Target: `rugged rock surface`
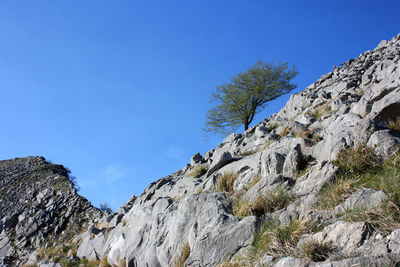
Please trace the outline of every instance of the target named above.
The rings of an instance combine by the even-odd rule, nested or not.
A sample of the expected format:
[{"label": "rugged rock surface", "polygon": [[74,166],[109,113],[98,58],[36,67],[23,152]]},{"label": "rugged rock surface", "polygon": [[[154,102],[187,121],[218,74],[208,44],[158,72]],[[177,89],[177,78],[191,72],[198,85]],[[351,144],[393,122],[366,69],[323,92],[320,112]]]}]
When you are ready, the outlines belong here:
[{"label": "rugged rock surface", "polygon": [[65,242],[72,238],[78,233],[85,230],[85,224],[94,218],[100,216],[100,212],[85,199],[77,194],[69,175],[69,171],[60,165],[55,165],[47,162],[40,156],[3,161],[0,162],[0,208],[1,214],[0,237],[0,255],[5,263],[18,262],[18,259],[28,259],[32,252],[55,243]]},{"label": "rugged rock surface", "polygon": [[[41,157],[0,162],[1,192],[0,258],[20,264],[28,259],[33,263],[36,249],[48,243],[51,247],[52,236],[63,237],[69,245],[76,248],[75,263],[80,259],[95,260],[107,259],[108,263],[117,266],[216,266],[222,263],[226,266],[248,265],[267,266],[316,266],[391,265],[400,260],[400,228],[381,233],[367,221],[344,221],[341,215],[351,210],[371,210],[378,207],[388,199],[388,193],[381,189],[361,188],[352,192],[340,203],[331,209],[321,210],[316,205],[322,189],[337,179],[340,172],[334,161],[344,149],[361,144],[369,145],[382,160],[389,158],[400,147],[400,136],[396,129],[389,129],[389,124],[400,118],[400,35],[389,41],[382,41],[375,50],[362,53],[358,58],[350,60],[337,67],[301,92],[293,95],[283,109],[242,134],[231,134],[216,148],[202,155],[196,153],[185,168],[153,183],[138,197],[133,197],[115,213],[103,216],[86,201],[77,195],[69,183],[66,170],[59,166],[46,163]],[[318,222],[321,227],[302,234],[296,242],[290,257],[277,257],[277,250],[268,250],[255,257],[252,246],[258,242],[255,234],[266,221],[273,221],[284,227],[298,221]],[[307,258],[304,248],[308,244],[329,244],[329,253]],[[277,197],[277,191],[288,196],[289,203],[269,206],[268,201]],[[226,177],[234,177],[231,188],[223,187],[222,180]],[[84,225],[83,231],[76,231],[76,225]],[[263,203],[261,209],[253,203]]]}]

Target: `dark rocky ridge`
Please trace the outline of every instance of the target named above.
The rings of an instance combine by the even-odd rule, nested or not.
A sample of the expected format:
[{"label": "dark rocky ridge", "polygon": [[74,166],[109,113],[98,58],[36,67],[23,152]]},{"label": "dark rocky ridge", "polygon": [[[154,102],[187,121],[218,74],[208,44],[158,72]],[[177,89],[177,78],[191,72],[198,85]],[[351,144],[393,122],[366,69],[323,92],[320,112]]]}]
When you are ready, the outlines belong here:
[{"label": "dark rocky ridge", "polygon": [[[301,92],[293,95],[282,110],[241,134],[231,134],[217,147],[202,156],[198,154],[192,157],[189,165],[178,171],[153,183],[138,197],[134,196],[114,214],[101,214],[75,192],[68,180],[68,174],[63,167],[46,163],[43,158],[32,158],[3,161],[1,165],[2,193],[1,215],[4,229],[0,229],[0,256],[19,255],[21,262],[46,266],[35,251],[40,246],[57,246],[45,233],[50,233],[76,248],[76,258],[70,258],[76,265],[79,259],[99,260],[105,258],[113,266],[174,266],[186,247],[191,251],[182,261],[185,266],[217,266],[223,262],[226,266],[328,266],[335,267],[362,264],[369,266],[391,266],[400,260],[400,228],[379,232],[366,221],[346,221],[341,214],[349,210],[372,210],[384,204],[390,193],[378,188],[358,188],[332,207],[316,208],[316,204],[321,195],[321,189],[334,182],[338,176],[338,167],[333,163],[346,148],[363,144],[372,148],[381,159],[387,159],[399,149],[400,133],[388,128],[388,123],[400,118],[400,34],[389,41],[382,41],[376,49],[362,53],[358,58],[350,60],[337,67]],[[316,221],[323,227],[304,234],[296,242],[290,255],[265,251],[255,259],[248,256],[255,242],[255,233],[261,222],[270,220],[286,226],[294,222]],[[234,215],[234,205],[241,202],[255,202],[261,196],[271,198],[276,189],[291,195],[289,203],[278,208],[271,208],[259,214]],[[334,253],[314,262],[300,253],[302,246],[311,241],[331,244]],[[218,192],[219,182],[228,173],[237,175],[230,193]],[[82,231],[77,231],[77,223],[88,222]],[[29,223],[28,217],[37,218],[36,224]],[[31,181],[37,181],[38,185],[30,189]],[[17,212],[18,223],[14,224]]]},{"label": "dark rocky ridge", "polygon": [[69,177],[69,171],[61,165],[51,164],[41,157],[29,157],[10,160],[0,161],[0,208],[3,225],[2,239],[6,235],[10,241],[9,251],[6,255],[5,261],[15,261],[29,257],[32,252],[37,250],[41,247],[49,246],[53,243],[61,243],[67,241],[83,230],[86,224],[94,218],[99,216],[100,212],[95,208],[84,198],[78,195]]}]

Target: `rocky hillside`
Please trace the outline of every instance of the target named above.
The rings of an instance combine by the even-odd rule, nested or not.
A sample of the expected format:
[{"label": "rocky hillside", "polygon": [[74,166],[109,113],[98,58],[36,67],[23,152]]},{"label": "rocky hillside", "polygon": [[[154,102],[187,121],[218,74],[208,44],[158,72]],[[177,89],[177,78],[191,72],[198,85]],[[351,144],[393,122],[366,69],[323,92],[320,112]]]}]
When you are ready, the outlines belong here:
[{"label": "rocky hillside", "polygon": [[[37,173],[41,173],[45,165],[53,167],[41,158],[33,158],[5,161],[0,164],[2,191],[1,215],[3,224],[0,242],[0,254],[21,264],[29,259],[28,263],[49,266],[49,261],[66,266],[97,266],[359,266],[391,266],[400,261],[400,117],[400,35],[389,41],[382,41],[375,50],[365,52],[337,67],[300,93],[293,95],[283,109],[242,134],[231,134],[216,148],[202,155],[195,154],[186,167],[153,183],[138,197],[133,197],[113,215],[102,215],[70,190],[57,189],[57,176],[66,178],[66,174],[58,171],[42,175],[39,183],[48,185],[31,188]],[[53,217],[47,219],[47,207],[54,202]],[[65,236],[65,242],[55,242],[48,238],[50,233],[57,238]],[[36,218],[34,225],[29,218]],[[62,223],[66,217],[69,223]]]},{"label": "rocky hillside", "polygon": [[35,258],[39,250],[60,243],[67,242],[83,230],[88,222],[94,218],[100,216],[100,212],[85,199],[78,195],[69,176],[69,171],[60,165],[55,165],[45,161],[43,157],[30,157],[26,158],[0,161],[0,214],[1,218],[0,233],[0,256],[5,264],[18,263],[31,257]]}]

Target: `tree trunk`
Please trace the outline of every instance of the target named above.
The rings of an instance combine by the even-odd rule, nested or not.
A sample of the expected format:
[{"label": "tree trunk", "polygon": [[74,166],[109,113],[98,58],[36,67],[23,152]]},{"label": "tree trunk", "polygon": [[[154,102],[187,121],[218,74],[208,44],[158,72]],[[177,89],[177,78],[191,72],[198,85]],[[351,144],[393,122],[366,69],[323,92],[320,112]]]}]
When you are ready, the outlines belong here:
[{"label": "tree trunk", "polygon": [[245,122],[244,128],[245,132],[248,128],[249,124],[249,122]]}]

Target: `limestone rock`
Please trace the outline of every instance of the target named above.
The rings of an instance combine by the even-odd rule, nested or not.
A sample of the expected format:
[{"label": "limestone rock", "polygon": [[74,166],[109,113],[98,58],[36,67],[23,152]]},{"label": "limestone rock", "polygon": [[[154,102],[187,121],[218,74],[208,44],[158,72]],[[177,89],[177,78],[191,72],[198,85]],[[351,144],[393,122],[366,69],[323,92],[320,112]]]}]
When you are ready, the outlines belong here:
[{"label": "limestone rock", "polygon": [[286,157],[285,160],[283,168],[283,175],[288,177],[292,177],[302,164],[304,164],[304,161],[302,153],[300,144],[297,144],[289,153]]},{"label": "limestone rock", "polygon": [[382,190],[366,189],[362,189],[355,192],[347,199],[342,203],[336,207],[334,211],[343,213],[347,210],[363,209],[368,210],[380,206],[384,200],[388,199],[386,195]]},{"label": "limestone rock", "polygon": [[206,176],[208,177],[209,176],[217,170],[229,163],[233,160],[233,158],[230,152],[221,152],[213,155],[213,160],[208,171]]},{"label": "limestone rock", "polygon": [[370,137],[368,141],[367,145],[375,149],[375,153],[380,156],[384,159],[386,159],[392,154],[397,151],[397,150],[400,145],[400,138],[396,134],[389,130],[381,130],[373,133]]},{"label": "limestone rock", "polygon": [[365,241],[369,238],[371,234],[370,229],[365,222],[350,223],[348,222],[339,221],[325,227],[322,231],[300,240],[298,246],[300,246],[305,242],[312,240],[319,242],[329,243],[333,245],[338,253],[345,255],[351,255],[358,247],[362,246]]}]

